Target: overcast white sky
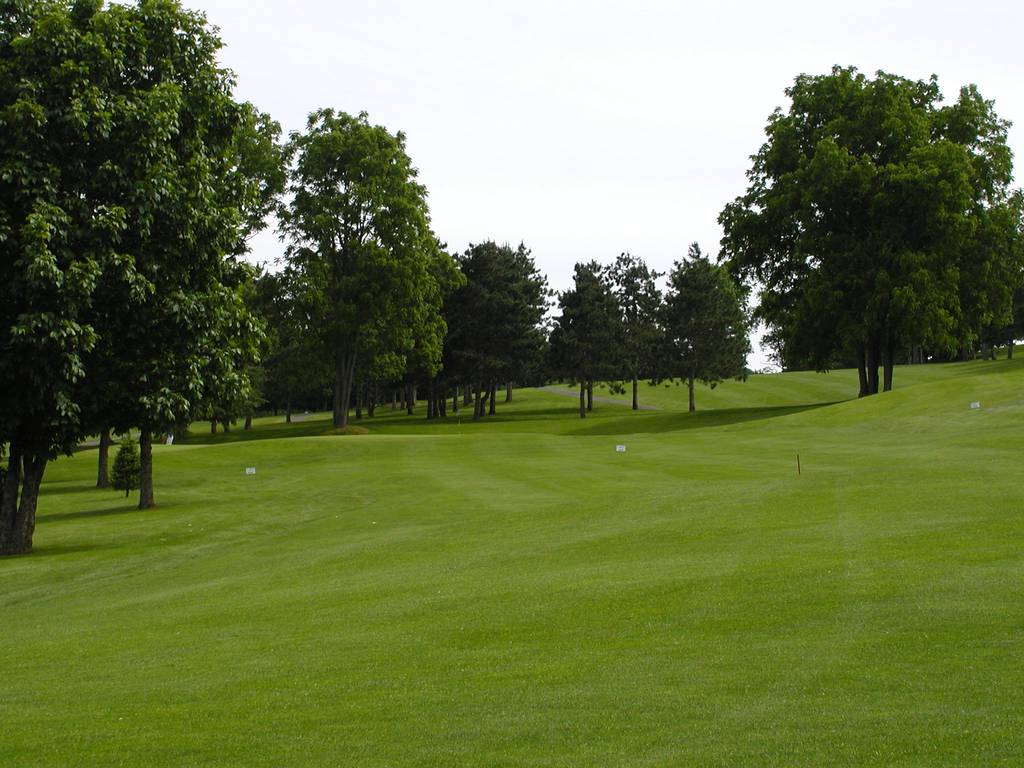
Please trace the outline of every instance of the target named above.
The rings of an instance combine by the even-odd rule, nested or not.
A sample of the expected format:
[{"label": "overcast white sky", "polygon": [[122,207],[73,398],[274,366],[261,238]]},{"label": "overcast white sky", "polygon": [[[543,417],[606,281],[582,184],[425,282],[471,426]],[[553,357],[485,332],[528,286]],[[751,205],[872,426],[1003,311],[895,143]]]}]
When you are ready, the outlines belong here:
[{"label": "overcast white sky", "polygon": [[[307,113],[324,105],[355,113],[365,109],[373,122],[407,133],[408,150],[429,192],[434,229],[453,251],[486,239],[526,243],[554,289],[566,288],[576,260],[607,261],[626,249],[665,271],[694,240],[715,254],[721,234],[716,218],[723,205],[744,191],[749,156],[760,147],[767,118],[797,73],[826,73],[833,64],[853,65],[870,74],[879,69],[919,79],[937,74],[944,93],[952,99],[962,84],[976,83],[1001,116],[1021,124],[1009,137],[1018,157],[1024,140],[1024,67],[1020,53],[1024,2],[942,2],[636,2],[415,2],[408,0],[329,2],[322,0],[184,0],[220,28],[226,47],[221,60],[238,74],[237,96],[272,114],[287,131],[303,128]],[[267,262],[281,254],[280,242],[269,232],[254,241],[254,257]]]}]

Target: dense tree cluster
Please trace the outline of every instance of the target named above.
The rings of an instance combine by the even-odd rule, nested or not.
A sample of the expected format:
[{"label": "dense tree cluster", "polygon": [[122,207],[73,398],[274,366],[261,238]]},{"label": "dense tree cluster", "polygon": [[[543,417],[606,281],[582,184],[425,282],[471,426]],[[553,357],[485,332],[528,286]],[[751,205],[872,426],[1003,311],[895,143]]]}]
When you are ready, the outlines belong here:
[{"label": "dense tree cluster", "polygon": [[761,291],[757,317],[766,323],[782,364],[823,370],[850,361],[859,369],[861,396],[892,388],[893,365],[899,360],[919,361],[926,356],[968,355],[975,346],[1008,339],[1013,333],[1013,295],[1022,282],[1021,195],[1011,190],[1012,156],[1006,142],[1008,125],[973,86],[963,88],[954,102],[943,103],[936,79],[918,82],[880,72],[872,79],[854,70],[837,68],[825,76],[800,75],[786,93],[791,102],[789,111],[777,110],[768,120],[767,141],[753,158],[748,191],[724,209],[720,219],[726,233],[722,245],[733,273]]},{"label": "dense tree cluster", "polygon": [[[47,462],[98,434],[97,486],[140,491],[139,508],[153,505],[153,443],[204,419],[216,431],[264,410],[330,409],[338,429],[388,403],[409,413],[423,399],[429,420],[470,409],[474,420],[496,415],[499,388],[553,381],[579,384],[579,416],[593,409],[595,382],[630,394],[637,409],[639,380],[685,382],[694,411],[695,383],[745,377],[751,320],[761,320],[783,365],[824,369],[847,363],[859,368],[862,396],[891,388],[894,363],[985,352],[1024,334],[1024,198],[1014,190],[1006,124],[972,86],[946,105],[936,83],[838,68],[826,76],[801,76],[787,92],[792,106],[770,116],[765,146],[754,156],[748,191],[723,210],[723,261],[712,262],[695,243],[666,276],[627,252],[605,265],[592,261],[575,265],[572,286],[555,297],[527,247],[482,241],[452,255],[431,229],[426,192],[406,151],[405,137],[358,115],[322,108],[284,142],[273,119],[235,98],[233,75],[216,63],[221,42],[203,17],[170,0],[107,4],[100,0],[24,0],[3,6],[0,29],[0,460],[0,555],[31,552],[39,487]],[[273,270],[244,261],[250,235],[266,226],[274,213],[286,250]],[[107,468],[114,435],[124,435],[112,474]],[[759,293],[753,317],[746,306],[751,291]]]}]

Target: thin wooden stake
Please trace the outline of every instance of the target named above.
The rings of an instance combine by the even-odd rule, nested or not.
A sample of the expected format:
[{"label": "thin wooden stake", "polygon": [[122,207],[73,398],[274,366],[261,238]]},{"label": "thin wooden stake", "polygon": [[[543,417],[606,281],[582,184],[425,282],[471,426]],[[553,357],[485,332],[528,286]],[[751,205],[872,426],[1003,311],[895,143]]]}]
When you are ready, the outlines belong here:
[{"label": "thin wooden stake", "polygon": [[798,476],[802,474],[801,469],[800,455],[797,452],[796,458],[797,460]]}]

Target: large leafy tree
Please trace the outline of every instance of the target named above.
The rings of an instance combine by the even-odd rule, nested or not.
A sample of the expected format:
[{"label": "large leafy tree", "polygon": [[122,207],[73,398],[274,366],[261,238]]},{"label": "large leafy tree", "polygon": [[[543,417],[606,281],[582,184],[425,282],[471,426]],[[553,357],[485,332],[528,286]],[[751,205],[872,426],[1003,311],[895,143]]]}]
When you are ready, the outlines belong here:
[{"label": "large leafy tree", "polygon": [[871,79],[853,69],[836,68],[824,76],[801,75],[786,92],[791,102],[788,111],[776,110],[767,123],[767,141],[753,158],[748,191],[725,208],[720,218],[725,231],[723,250],[734,273],[762,290],[757,314],[787,358],[804,361],[824,371],[842,356],[857,361],[861,396],[892,387],[893,366],[900,350],[915,344],[948,349],[971,344],[994,319],[1007,317],[1009,293],[990,290],[993,281],[1006,280],[1013,272],[1005,228],[1019,227],[1019,218],[1007,213],[1012,166],[1006,139],[1007,126],[973,86],[963,89],[955,103],[943,104],[936,79],[916,81],[880,72]]},{"label": "large leafy tree", "polygon": [[219,42],[201,15],[184,11],[172,0],[144,0],[134,5],[104,5],[98,1],[29,0],[5,5],[0,34],[0,320],[0,444],[7,445],[9,472],[0,501],[0,553],[31,551],[38,488],[46,462],[116,415],[122,428],[140,426],[143,440],[142,507],[152,502],[150,445],[153,432],[188,418],[215,376],[234,377],[252,326],[225,274],[226,255],[242,251],[245,214],[262,194],[239,157],[247,108],[231,100],[231,75],[215,64]]},{"label": "large leafy tree", "polygon": [[744,378],[746,374],[746,358],[750,350],[747,319],[742,292],[724,267],[711,262],[695,243],[690,246],[686,260],[675,264],[669,275],[669,283],[661,315],[666,341],[666,371],[672,377],[685,381],[688,388],[689,411],[696,411],[695,382],[699,380],[713,387],[727,378]]},{"label": "large leafy tree", "polygon": [[483,417],[485,404],[489,402],[489,412],[494,414],[496,383],[523,377],[524,372],[536,367],[542,359],[544,347],[543,319],[548,305],[548,290],[545,276],[539,272],[527,248],[521,243],[517,248],[486,241],[469,247],[457,260],[466,283],[450,295],[444,306],[449,328],[445,352],[446,372],[474,392],[474,418]]},{"label": "large leafy tree", "polygon": [[[365,371],[373,369],[373,358],[386,355],[406,356],[418,342],[438,336],[426,331],[436,327],[444,295],[438,280],[438,262],[447,258],[430,229],[425,188],[416,181],[417,173],[405,149],[404,133],[391,134],[384,127],[371,125],[365,113],[355,116],[325,108],[310,115],[306,133],[292,133],[289,149],[293,158],[289,203],[280,210],[281,230],[289,242],[286,259],[305,287],[305,305],[333,370],[333,421],[336,426],[347,426],[352,391],[360,361]],[[440,340],[421,345],[430,360],[440,359]]]},{"label": "large leafy tree", "polygon": [[662,345],[662,334],[657,320],[663,299],[656,282],[663,274],[649,268],[643,259],[627,252],[622,254],[608,267],[607,274],[611,281],[622,313],[623,349],[623,368],[632,386],[632,409],[638,410],[638,379],[644,377],[653,378],[656,374],[659,351]]},{"label": "large leafy tree", "polygon": [[554,373],[580,385],[579,416],[585,418],[588,407],[592,409],[592,395],[588,404],[587,393],[592,393],[594,381],[614,379],[620,369],[622,338],[621,309],[605,271],[596,261],[575,264],[573,287],[559,295],[559,313],[550,337],[550,367]]},{"label": "large leafy tree", "polygon": [[123,38],[116,42],[131,53],[119,59],[118,103],[123,111],[111,124],[109,139],[121,152],[102,168],[117,203],[128,219],[117,246],[132,259],[143,285],[129,312],[124,312],[126,289],[115,282],[103,286],[97,303],[96,324],[101,336],[89,372],[89,382],[117,382],[116,392],[105,402],[105,413],[120,431],[132,425],[140,429],[140,509],[153,505],[152,437],[187,422],[218,401],[232,401],[248,388],[246,369],[257,354],[260,326],[245,305],[243,287],[247,272],[236,258],[246,250],[246,236],[259,227],[283,178],[274,166],[281,154],[272,149],[277,125],[232,97],[233,76],[215,60],[222,43],[201,14],[185,11],[173,0],[143,0],[135,7],[112,6],[95,15],[94,25],[105,19]]}]

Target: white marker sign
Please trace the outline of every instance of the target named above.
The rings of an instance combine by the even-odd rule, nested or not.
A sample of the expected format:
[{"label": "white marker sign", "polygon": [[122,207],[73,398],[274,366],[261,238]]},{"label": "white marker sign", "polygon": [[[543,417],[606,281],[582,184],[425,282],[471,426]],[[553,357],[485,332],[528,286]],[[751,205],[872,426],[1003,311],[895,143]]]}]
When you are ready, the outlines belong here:
[{"label": "white marker sign", "polygon": [[255,475],[256,473],[256,468],[254,467],[247,467],[245,471],[246,475]]},{"label": "white marker sign", "polygon": [[626,446],[624,445],[617,445],[616,448],[616,452],[625,453],[626,451]]},{"label": "white marker sign", "polygon": [[973,409],[979,409],[982,407],[981,406],[980,402],[975,401],[970,404],[970,408]]},{"label": "white marker sign", "polygon": [[173,445],[174,438],[173,435],[168,435],[166,439],[166,445],[170,446]]}]

